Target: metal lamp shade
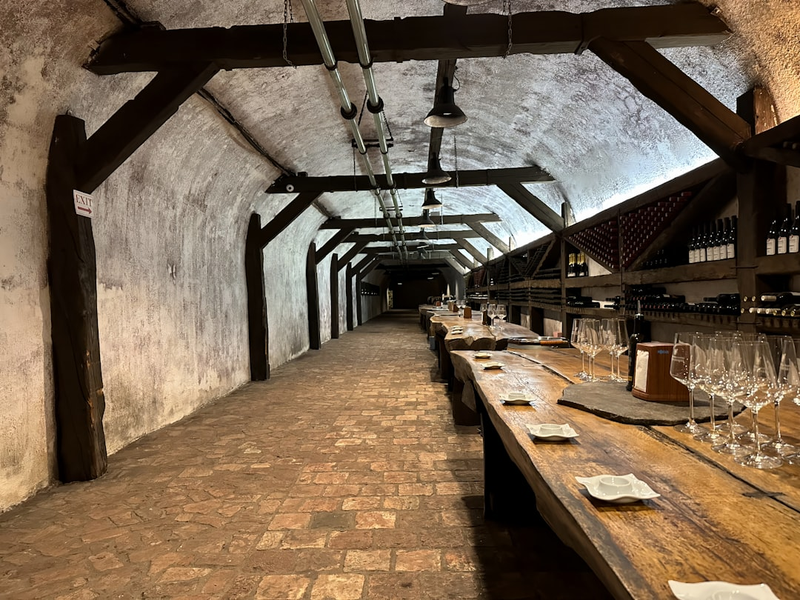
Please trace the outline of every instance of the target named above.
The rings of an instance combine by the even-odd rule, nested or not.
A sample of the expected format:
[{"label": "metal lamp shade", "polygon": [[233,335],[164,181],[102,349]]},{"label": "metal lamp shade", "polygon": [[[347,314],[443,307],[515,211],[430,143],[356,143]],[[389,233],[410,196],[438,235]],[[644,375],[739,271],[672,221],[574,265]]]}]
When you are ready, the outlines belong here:
[{"label": "metal lamp shade", "polygon": [[454,127],[465,122],[468,118],[461,109],[454,103],[454,90],[445,79],[439,95],[440,100],[437,102],[424,120],[425,124],[431,127],[442,128]]},{"label": "metal lamp shade", "polygon": [[434,157],[429,161],[428,170],[423,177],[422,182],[428,185],[432,185],[445,183],[451,180],[451,176],[442,169],[438,155],[434,155]]},{"label": "metal lamp shade", "polygon": [[422,206],[423,210],[429,210],[438,208],[442,207],[442,204],[435,195],[434,190],[429,188],[425,192],[425,198],[424,202]]},{"label": "metal lamp shade", "polygon": [[435,227],[435,223],[430,219],[429,213],[427,210],[423,210],[422,219],[420,226],[422,228],[428,228]]}]

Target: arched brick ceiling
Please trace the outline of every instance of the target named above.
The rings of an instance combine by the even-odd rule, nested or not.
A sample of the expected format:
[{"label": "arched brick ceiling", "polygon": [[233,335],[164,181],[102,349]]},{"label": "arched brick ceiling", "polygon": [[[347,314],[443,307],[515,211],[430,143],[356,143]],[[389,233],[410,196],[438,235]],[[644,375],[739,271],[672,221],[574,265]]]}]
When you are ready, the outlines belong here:
[{"label": "arched brick ceiling", "polygon": [[[453,171],[456,144],[459,170],[538,165],[554,175],[556,182],[527,186],[556,211],[567,197],[579,219],[716,158],[707,146],[588,50],[583,55],[513,55],[508,58],[458,60],[456,101],[470,118],[465,124],[444,133],[441,155],[444,168]],[[281,163],[312,176],[351,174],[354,168],[349,132],[339,114],[338,99],[323,66],[252,69],[219,73],[207,86]],[[755,83],[767,85],[773,94],[782,120],[800,112],[800,94],[795,83],[800,73],[800,59],[789,51],[797,47],[800,6],[778,0],[755,2],[715,1],[735,35],[718,46],[664,50],[665,55],[731,109],[737,97]],[[394,171],[425,171],[430,131],[421,121],[432,104],[437,63],[413,62],[375,64],[375,73],[395,142],[390,154]],[[215,2],[208,0],[129,0],[128,5],[144,20],[158,20],[168,28],[200,27],[282,22],[284,5],[280,0]],[[488,227],[504,238],[512,234],[520,245],[548,232],[496,187],[445,189],[439,192],[447,214],[494,211],[504,220]],[[363,13],[367,19],[387,20],[398,16],[440,15],[444,5],[440,0],[411,0],[400,3],[362,0]],[[584,12],[606,7],[665,4],[651,0],[546,2],[513,1],[513,11],[558,10]],[[369,193],[340,193],[324,195],[322,201],[331,213],[348,218],[374,215],[374,200]],[[359,105],[365,89],[358,65],[339,63],[352,99]],[[324,19],[348,19],[344,0],[324,0],[317,3]],[[405,215],[418,215],[423,198],[421,190],[400,191]],[[502,2],[496,1],[469,8],[469,12],[501,12]],[[295,21],[305,21],[301,0],[293,0]],[[370,152],[376,172],[382,172],[377,149]],[[366,138],[374,135],[368,117],[363,129]]]}]

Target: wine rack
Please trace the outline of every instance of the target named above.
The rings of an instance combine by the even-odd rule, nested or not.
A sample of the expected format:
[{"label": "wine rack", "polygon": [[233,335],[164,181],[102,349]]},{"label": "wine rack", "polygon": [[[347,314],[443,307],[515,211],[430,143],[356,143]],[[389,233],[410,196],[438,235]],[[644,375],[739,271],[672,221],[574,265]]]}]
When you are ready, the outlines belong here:
[{"label": "wine rack", "polygon": [[692,192],[684,192],[679,195],[669,197],[620,215],[619,227],[622,233],[622,245],[621,264],[623,268],[629,267],[634,261],[664,230],[691,199]]},{"label": "wine rack", "polygon": [[613,271],[618,270],[620,266],[619,243],[619,223],[617,216],[591,227],[574,233],[567,239],[570,243],[583,250],[608,269]]}]

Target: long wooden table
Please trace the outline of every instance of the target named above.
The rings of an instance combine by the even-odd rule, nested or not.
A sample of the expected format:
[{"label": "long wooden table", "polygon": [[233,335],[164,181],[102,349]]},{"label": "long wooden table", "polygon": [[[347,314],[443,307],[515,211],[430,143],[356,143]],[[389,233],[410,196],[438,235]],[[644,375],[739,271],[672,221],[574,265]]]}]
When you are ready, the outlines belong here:
[{"label": "long wooden table", "polygon": [[[528,346],[524,355],[508,352],[493,352],[494,358],[505,365],[502,371],[485,371],[472,352],[454,351],[451,355],[457,375],[474,388],[482,420],[485,453],[487,517],[501,516],[499,510],[521,513],[535,509],[519,501],[522,496],[508,497],[506,460],[515,465],[534,494],[536,509],[563,541],[580,553],[615,597],[622,599],[671,599],[668,579],[688,582],[719,580],[745,584],[766,582],[781,600],[800,599],[800,466],[787,465],[768,472],[740,466],[729,456],[715,453],[706,445],[666,427],[647,427],[619,424],[586,412],[556,404],[562,390],[573,383],[558,371],[577,372],[581,361],[560,350]],[[592,500],[574,477],[632,473],[650,485],[662,497],[628,505],[613,505]],[[535,442],[526,427],[537,423],[569,423],[579,434],[578,439],[565,443]],[[505,407],[498,398],[507,391],[524,391],[535,396],[535,406]],[[793,404],[783,408],[784,430],[792,434],[800,433],[800,412]],[[770,423],[771,417],[765,409],[762,421]],[[745,412],[738,419],[749,420]]]}]

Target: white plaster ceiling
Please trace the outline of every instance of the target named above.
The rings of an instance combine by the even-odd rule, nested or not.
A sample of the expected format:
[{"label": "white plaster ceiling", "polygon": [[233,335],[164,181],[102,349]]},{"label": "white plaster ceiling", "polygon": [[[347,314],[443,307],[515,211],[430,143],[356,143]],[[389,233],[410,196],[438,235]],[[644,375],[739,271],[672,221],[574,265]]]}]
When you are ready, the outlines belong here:
[{"label": "white plaster ceiling", "polygon": [[[527,185],[529,189],[557,212],[566,197],[579,220],[713,159],[714,153],[662,109],[639,93],[629,82],[588,51],[580,55],[513,55],[508,58],[458,60],[456,101],[470,118],[464,125],[445,131],[441,151],[443,167],[453,173],[457,144],[459,170],[540,165],[556,178],[553,183]],[[230,71],[218,74],[207,86],[273,156],[292,170],[315,176],[350,174],[355,170],[349,131],[339,112],[338,98],[323,66]],[[800,4],[777,0],[755,1],[717,0],[722,15],[735,35],[717,46],[665,50],[666,56],[733,110],[737,97],[757,82],[767,86],[773,94],[781,120],[800,113],[800,93],[795,82],[800,74],[800,58],[788,51],[799,46]],[[375,74],[395,143],[390,155],[394,172],[425,171],[430,131],[422,122],[433,101],[437,62],[375,63]],[[284,3],[280,0],[213,2],[209,0],[129,0],[128,5],[144,20],[158,20],[168,28],[178,28],[283,22]],[[547,233],[546,229],[496,187],[470,187],[436,192],[445,203],[444,214],[495,212],[504,220],[487,226],[504,240],[513,235],[518,246]],[[442,14],[442,0],[412,0],[399,3],[362,0],[362,10],[368,20]],[[583,12],[607,7],[664,4],[654,0],[564,1],[514,0],[513,11],[560,10]],[[369,193],[324,194],[321,201],[331,213],[346,218],[374,216],[376,203]],[[339,63],[352,100],[360,106],[365,90],[359,65]],[[321,0],[317,3],[324,20],[347,19],[345,0]],[[423,190],[400,191],[405,216],[419,215]],[[496,1],[469,8],[470,12],[501,12],[502,2]],[[294,20],[306,21],[300,0],[294,0]],[[363,121],[364,137],[375,137],[369,114]],[[376,172],[383,172],[377,149],[369,154]],[[363,173],[359,159],[355,172]]]}]

